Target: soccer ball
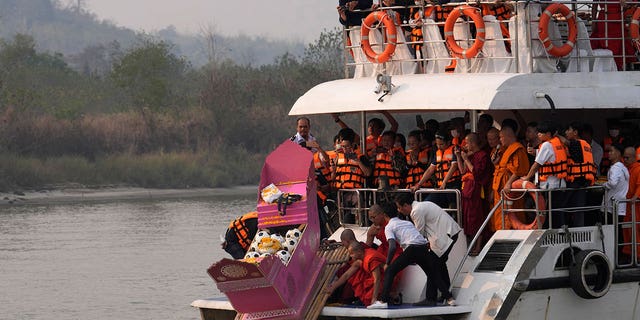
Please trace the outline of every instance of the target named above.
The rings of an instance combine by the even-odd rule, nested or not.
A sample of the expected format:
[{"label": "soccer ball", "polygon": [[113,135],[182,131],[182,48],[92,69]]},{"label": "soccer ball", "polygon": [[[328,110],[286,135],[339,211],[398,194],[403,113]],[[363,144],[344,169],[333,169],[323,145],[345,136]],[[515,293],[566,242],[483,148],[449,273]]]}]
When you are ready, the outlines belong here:
[{"label": "soccer ball", "polygon": [[265,253],[263,253],[259,255],[260,257],[265,258],[271,256],[272,256],[272,254],[267,252]]},{"label": "soccer ball", "polygon": [[270,236],[269,232],[262,230],[263,231],[259,231],[254,238],[254,242],[259,243],[263,238],[270,237]]},{"label": "soccer ball", "polygon": [[258,252],[252,251],[254,252],[247,252],[245,256],[244,255],[244,259],[246,259],[255,258],[253,259],[260,257],[260,254]]},{"label": "soccer ball", "polygon": [[294,250],[298,242],[297,240],[292,238],[287,238],[282,245],[284,249],[290,253],[292,253]]},{"label": "soccer ball", "polygon": [[285,239],[285,238],[278,234],[272,234],[270,237],[275,240],[276,240],[281,243],[283,243]]},{"label": "soccer ball", "polygon": [[301,237],[301,233],[299,229],[295,228],[294,229],[288,230],[286,234],[286,238],[288,239],[292,238],[293,239],[298,239]]},{"label": "soccer ball", "polygon": [[287,251],[285,250],[281,250],[277,252],[276,251],[276,256],[281,260],[283,264],[287,264],[290,258],[291,258],[291,254]]},{"label": "soccer ball", "polygon": [[254,252],[258,251],[258,243],[255,241],[253,241],[250,245],[249,250],[248,248],[248,252]]}]

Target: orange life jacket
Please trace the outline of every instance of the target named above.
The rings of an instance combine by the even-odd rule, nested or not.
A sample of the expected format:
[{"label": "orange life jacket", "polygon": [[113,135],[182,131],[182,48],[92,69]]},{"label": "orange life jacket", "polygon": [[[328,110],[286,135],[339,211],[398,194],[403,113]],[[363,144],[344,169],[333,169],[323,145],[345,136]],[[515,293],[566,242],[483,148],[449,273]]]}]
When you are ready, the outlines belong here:
[{"label": "orange life jacket", "polygon": [[437,5],[439,6],[435,6],[435,16],[434,18],[436,22],[445,22],[448,17],[449,13],[453,11],[455,7],[453,6],[443,6]]},{"label": "orange life jacket", "polygon": [[331,172],[327,164],[327,166],[324,165],[320,159],[320,152],[316,152],[313,156],[313,160],[314,166],[315,169],[320,171],[323,176],[325,177],[326,181],[330,181]]},{"label": "orange life jacket", "polygon": [[[423,43],[423,35],[422,26],[413,27],[410,34],[410,42],[416,42],[418,43],[412,43],[412,47],[417,51],[421,50]],[[435,7],[431,6],[424,8],[424,13],[423,15],[420,8],[416,7],[410,9],[410,17],[413,17],[414,20],[421,20],[425,18],[430,17]]]},{"label": "orange life jacket", "polygon": [[251,231],[249,229],[247,225],[247,220],[252,219],[258,219],[258,211],[253,211],[255,212],[250,212],[236,219],[231,222],[228,228],[234,232],[238,239],[238,242],[246,252],[247,248],[248,249],[252,241]]},{"label": "orange life jacket", "polygon": [[551,163],[552,162],[547,162],[540,167],[538,174],[539,181],[546,181],[549,176],[555,176],[562,179],[567,177],[567,155],[565,147],[558,137],[555,137],[549,140],[552,146],[555,156],[555,161]]},{"label": "orange life jacket", "polygon": [[596,171],[596,167],[593,158],[591,147],[587,142],[581,139],[577,139],[580,143],[583,157],[583,163],[577,163],[572,160],[574,159],[568,158],[567,161],[567,176],[566,180],[570,182],[574,181],[577,178],[584,178],[589,181],[589,185],[593,185],[595,179]]},{"label": "orange life jacket", "polygon": [[640,145],[636,150],[636,161],[640,162]]},{"label": "orange life jacket", "polygon": [[403,178],[400,172],[393,168],[392,155],[394,153],[398,153],[404,157],[404,151],[400,148],[393,148],[390,152],[380,153],[376,155],[373,177],[375,178],[374,183],[379,186],[379,177],[384,175],[388,176],[389,180],[389,186],[400,186],[403,182]]},{"label": "orange life jacket", "polygon": [[[454,158],[453,147],[455,146],[451,145],[447,149],[443,151],[439,149],[436,152],[436,167],[435,174],[438,188],[440,187],[452,164],[451,164]],[[459,170],[456,169],[448,182],[448,183],[457,182],[461,182],[461,176]]]},{"label": "orange life jacket", "polygon": [[[364,173],[360,167],[356,164],[354,160],[346,158],[344,153],[337,153],[336,162],[336,171],[335,180],[333,181],[333,185],[335,189],[347,189],[360,188],[364,187],[366,177],[365,177]],[[355,152],[358,157],[360,156],[359,152]]]},{"label": "orange life jacket", "polygon": [[[406,185],[408,189],[419,182],[429,165],[429,149],[425,148],[419,152],[417,161],[416,165],[412,164],[411,165],[412,161],[410,153],[406,154],[408,167],[409,168],[406,179]],[[423,183],[420,187],[432,187],[430,180]]]},{"label": "orange life jacket", "polygon": [[377,137],[379,138],[374,138],[374,137],[370,135],[366,137],[365,147],[366,153],[369,157],[373,155],[373,150],[374,150],[381,145],[381,140],[382,136]]}]

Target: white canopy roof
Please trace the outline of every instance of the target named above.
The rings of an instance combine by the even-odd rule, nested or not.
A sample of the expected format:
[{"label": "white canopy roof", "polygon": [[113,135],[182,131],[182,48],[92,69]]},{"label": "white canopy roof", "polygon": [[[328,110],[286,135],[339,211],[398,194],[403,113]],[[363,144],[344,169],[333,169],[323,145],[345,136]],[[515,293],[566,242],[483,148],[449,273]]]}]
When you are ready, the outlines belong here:
[{"label": "white canopy roof", "polygon": [[392,76],[392,82],[395,86],[390,95],[384,96],[382,103],[377,99],[383,94],[374,92],[377,85],[375,78],[344,79],[322,83],[311,89],[298,99],[290,111],[289,115],[299,115],[388,110],[392,112],[425,110],[438,111],[483,110],[549,110],[550,105],[543,95],[547,95],[554,101],[556,109],[603,109],[640,108],[640,72],[592,72],[584,73],[490,74],[486,73],[464,74],[425,74]]}]

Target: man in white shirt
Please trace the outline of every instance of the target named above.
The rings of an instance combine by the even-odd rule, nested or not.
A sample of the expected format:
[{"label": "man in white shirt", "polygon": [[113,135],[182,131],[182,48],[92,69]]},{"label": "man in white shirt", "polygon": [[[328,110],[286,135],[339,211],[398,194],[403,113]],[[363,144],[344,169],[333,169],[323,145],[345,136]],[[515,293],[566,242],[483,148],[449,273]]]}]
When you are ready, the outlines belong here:
[{"label": "man in white shirt", "polygon": [[[317,144],[309,142],[315,142],[316,139],[310,133],[310,120],[306,117],[301,117],[296,120],[296,125],[297,132],[290,140],[304,147],[311,149],[311,145],[315,146]],[[312,150],[314,152],[316,151]]]},{"label": "man in white shirt", "polygon": [[395,199],[395,203],[399,212],[405,216],[410,216],[418,231],[428,240],[431,251],[429,254],[436,256],[436,262],[435,267],[439,276],[442,281],[430,281],[427,286],[426,296],[427,300],[434,299],[437,295],[439,289],[442,297],[447,305],[456,305],[449,289],[450,285],[450,279],[446,263],[450,252],[454,244],[458,238],[458,234],[462,229],[450,215],[436,204],[428,201],[420,202],[414,201],[412,195],[403,193],[398,195]]},{"label": "man in white shirt", "polygon": [[[621,160],[624,147],[618,144],[612,144],[608,155],[611,165],[607,174],[607,182],[602,185],[606,190],[607,199],[603,199],[608,214],[614,214],[614,210],[613,205],[616,200],[620,201],[625,200],[628,191],[630,175],[628,170]],[[619,217],[625,216],[626,212],[626,204],[622,203],[617,206],[617,213]]]},{"label": "man in white shirt", "polygon": [[[523,180],[530,180],[537,172],[539,187],[542,189],[547,189],[566,188],[567,164],[567,154],[563,143],[557,134],[558,130],[558,126],[553,122],[549,121],[544,121],[538,124],[538,136],[543,143],[540,146],[534,162],[527,175],[521,178]],[[553,211],[552,220],[552,228],[559,228],[566,224],[564,208],[566,197],[563,191],[557,191],[552,194],[552,202],[549,208]]]},{"label": "man in white shirt", "polygon": [[[389,244],[389,249],[386,261],[387,268],[384,275],[383,288],[380,301],[376,301],[367,307],[369,309],[383,309],[388,307],[389,296],[392,284],[394,279],[397,274],[409,265],[415,263],[420,266],[427,276],[427,282],[436,281],[440,276],[436,274],[435,261],[435,255],[429,254],[428,243],[425,239],[411,222],[399,219],[393,205],[384,206],[386,215],[384,219],[388,221],[385,227],[385,235]],[[404,251],[397,258],[393,259],[396,250],[399,244]],[[432,304],[435,305],[435,298]]]}]

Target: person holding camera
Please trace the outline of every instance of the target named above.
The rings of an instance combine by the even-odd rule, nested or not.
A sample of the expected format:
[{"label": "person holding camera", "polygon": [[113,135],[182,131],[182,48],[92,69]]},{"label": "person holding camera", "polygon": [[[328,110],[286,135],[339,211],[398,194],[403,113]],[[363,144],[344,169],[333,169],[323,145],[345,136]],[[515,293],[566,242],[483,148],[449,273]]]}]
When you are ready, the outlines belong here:
[{"label": "person holding camera", "polygon": [[371,174],[371,167],[367,157],[361,154],[358,149],[354,149],[353,144],[353,140],[356,134],[350,129],[343,129],[339,135],[341,139],[340,144],[340,149],[337,150],[335,159],[331,164],[331,170],[332,174],[331,179],[334,190],[343,189],[363,188],[367,177]]}]

